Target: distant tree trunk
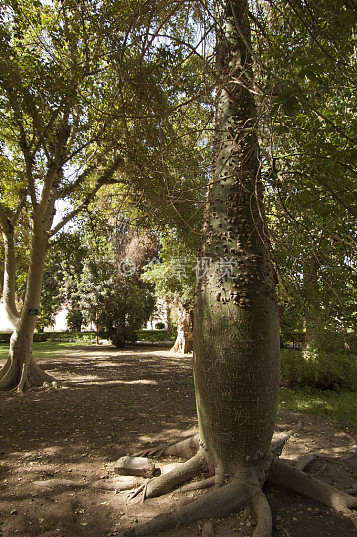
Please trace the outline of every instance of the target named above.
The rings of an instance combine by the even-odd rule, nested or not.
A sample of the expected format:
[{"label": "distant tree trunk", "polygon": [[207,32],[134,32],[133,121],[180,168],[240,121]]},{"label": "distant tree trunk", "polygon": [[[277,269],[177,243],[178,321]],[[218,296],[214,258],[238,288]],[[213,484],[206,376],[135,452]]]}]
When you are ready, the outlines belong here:
[{"label": "distant tree trunk", "polygon": [[4,297],[5,307],[9,321],[14,329],[10,342],[9,354],[6,363],[0,371],[0,389],[7,389],[16,388],[21,391],[26,388],[40,386],[45,382],[51,382],[55,379],[47,374],[35,363],[32,351],[33,338],[40,302],[44,269],[45,257],[48,245],[48,238],[44,227],[34,219],[31,246],[30,258],[24,304],[20,315],[17,311],[15,300],[15,284],[14,277],[16,273],[16,265],[14,245],[11,224],[4,233],[5,254]]},{"label": "distant tree trunk", "polygon": [[168,337],[172,337],[174,335],[175,331],[172,321],[171,316],[171,312],[172,308],[171,304],[166,303],[166,315],[167,333]]},{"label": "distant tree trunk", "polygon": [[176,303],[177,315],[177,334],[175,343],[171,350],[173,352],[184,354],[187,353],[192,352],[193,348],[193,311],[190,306],[186,306],[181,303]]},{"label": "distant tree trunk", "polygon": [[99,345],[100,341],[99,340],[99,331],[100,333],[99,321],[98,308],[96,308],[95,313],[95,321],[96,339],[96,345]]},{"label": "distant tree trunk", "polygon": [[318,284],[318,273],[321,263],[319,256],[319,249],[324,236],[321,236],[319,247],[316,252],[314,252],[310,259],[306,259],[304,263],[303,283],[305,311],[304,317],[305,331],[305,336],[304,347],[308,350],[315,346],[319,332],[323,331],[322,313],[320,303]]}]

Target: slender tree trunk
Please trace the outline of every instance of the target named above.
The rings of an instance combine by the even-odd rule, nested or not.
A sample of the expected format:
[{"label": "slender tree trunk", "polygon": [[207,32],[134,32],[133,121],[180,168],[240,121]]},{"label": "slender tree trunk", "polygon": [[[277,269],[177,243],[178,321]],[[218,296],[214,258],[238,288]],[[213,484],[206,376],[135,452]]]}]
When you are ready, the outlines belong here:
[{"label": "slender tree trunk", "polygon": [[[13,324],[14,331],[11,337],[9,353],[6,363],[0,371],[0,389],[6,389],[17,388],[18,391],[22,391],[26,388],[40,386],[45,382],[53,382],[54,378],[44,372],[35,362],[32,351],[33,338],[40,302],[44,269],[45,257],[48,245],[48,239],[44,227],[34,222],[31,245],[30,259],[25,296],[21,314],[16,318],[8,313],[9,321]],[[6,311],[13,311],[10,301],[11,293],[5,296]],[[11,262],[11,273],[15,273],[13,262]]]},{"label": "slender tree trunk", "polygon": [[317,275],[318,265],[313,258],[309,263],[305,263],[303,278],[303,282],[305,301],[305,312],[304,316],[305,334],[305,338],[304,345],[305,349],[311,349],[315,346],[319,325],[319,319],[320,313],[316,307],[316,302],[318,298],[318,294],[316,289],[317,285]]},{"label": "slender tree trunk", "polygon": [[194,370],[200,437],[216,469],[217,481],[222,483],[227,476],[259,464],[269,465],[271,441],[275,420],[279,382],[279,326],[276,294],[263,208],[258,151],[255,104],[251,93],[234,79],[240,80],[249,86],[252,75],[248,49],[249,37],[248,8],[246,1],[217,1],[217,65],[222,84],[217,97],[216,150],[215,167],[210,181],[202,244],[200,255],[211,260],[209,272],[198,281],[194,334]]}]

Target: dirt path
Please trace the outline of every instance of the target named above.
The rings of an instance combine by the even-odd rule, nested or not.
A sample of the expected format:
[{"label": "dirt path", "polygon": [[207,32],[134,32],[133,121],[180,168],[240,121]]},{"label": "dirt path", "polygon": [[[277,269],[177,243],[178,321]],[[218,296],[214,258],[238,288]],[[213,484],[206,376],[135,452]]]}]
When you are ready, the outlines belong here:
[{"label": "dirt path", "polygon": [[[127,504],[127,494],[107,489],[113,477],[113,463],[120,457],[154,444],[181,439],[190,434],[196,426],[196,420],[190,356],[177,356],[166,349],[152,346],[130,348],[121,351],[112,347],[93,347],[71,347],[63,358],[41,359],[42,366],[62,381],[63,387],[56,391],[32,391],[23,396],[14,396],[7,393],[0,394],[0,520],[3,524],[0,528],[4,537],[107,537],[117,535],[120,530],[190,500],[196,493],[174,493],[142,503]],[[350,521],[334,514],[319,504],[276,489],[266,488],[274,516],[274,537],[352,537],[357,535]],[[353,445],[357,430],[345,424],[336,424],[327,418],[295,414],[284,411],[279,414],[277,429],[295,429],[301,421],[301,430],[289,441],[283,456],[293,459],[310,452],[331,455],[342,455]],[[341,488],[357,485],[357,461],[332,463],[320,458],[309,470],[323,479]],[[217,522],[217,537],[233,532],[239,537],[251,536],[254,522],[249,517],[244,521],[239,514],[226,521]],[[165,533],[166,537],[194,537],[200,535],[199,524]]]}]

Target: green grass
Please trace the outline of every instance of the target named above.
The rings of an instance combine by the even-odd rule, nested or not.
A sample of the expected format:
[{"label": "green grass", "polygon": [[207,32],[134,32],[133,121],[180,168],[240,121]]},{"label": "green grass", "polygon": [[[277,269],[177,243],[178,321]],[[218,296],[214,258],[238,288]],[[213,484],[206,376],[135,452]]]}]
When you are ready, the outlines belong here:
[{"label": "green grass", "polygon": [[293,390],[287,389],[281,389],[279,397],[279,407],[285,409],[301,413],[308,413],[318,415],[326,415],[336,420],[349,425],[357,425],[357,392],[344,390],[335,391],[327,390],[323,391],[306,387]]},{"label": "green grass", "polygon": [[[41,358],[45,358],[50,356],[58,356],[64,354],[68,354],[68,347],[77,347],[91,343],[83,342],[67,342],[47,341],[45,342],[35,342],[33,345],[33,352],[35,357]],[[0,360],[3,359],[4,360],[7,358],[9,346],[8,344],[0,344]]]}]

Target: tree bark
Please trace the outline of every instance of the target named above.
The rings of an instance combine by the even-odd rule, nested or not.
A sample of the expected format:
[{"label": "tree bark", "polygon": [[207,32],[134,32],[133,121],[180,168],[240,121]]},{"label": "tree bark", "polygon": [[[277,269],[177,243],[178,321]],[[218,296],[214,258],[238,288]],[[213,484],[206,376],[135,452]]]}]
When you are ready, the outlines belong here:
[{"label": "tree bark", "polygon": [[177,334],[175,344],[170,351],[182,354],[192,352],[193,348],[193,312],[191,307],[186,307],[180,303],[175,304],[177,312]]},{"label": "tree bark", "polygon": [[[272,529],[272,517],[268,503],[262,492],[262,486],[267,479],[318,499],[349,515],[357,503],[356,499],[327,486],[280,461],[272,452],[277,448],[271,444],[277,409],[279,383],[280,347],[278,305],[275,290],[276,281],[270,257],[270,248],[263,206],[263,192],[260,174],[255,103],[250,90],[253,77],[250,54],[250,38],[247,0],[216,0],[216,39],[217,73],[221,83],[217,91],[216,128],[214,168],[210,181],[200,252],[207,271],[198,279],[194,317],[194,378],[199,427],[198,452],[182,468],[189,474],[195,463],[215,477],[215,489],[173,512],[160,515],[145,524],[133,527],[122,534],[126,537],[154,534],[198,519],[222,517],[250,502],[259,518],[252,537],[269,537]],[[147,486],[147,496],[168,491],[171,482],[175,487],[180,480],[179,471],[174,470],[163,478],[157,477],[157,485]]]},{"label": "tree bark", "polygon": [[[194,332],[194,371],[200,438],[214,464],[218,482],[223,482],[227,475],[232,476],[243,468],[268,463],[277,406],[277,396],[279,384],[279,327],[277,301],[262,201],[255,104],[251,93],[245,88],[252,76],[249,49],[249,30],[247,1],[228,2],[219,0],[216,4],[217,30],[217,68],[222,82],[218,93],[216,117],[215,165],[210,182],[200,255],[209,260],[210,270],[198,282]],[[238,81],[245,81],[244,88]]]},{"label": "tree bark", "polygon": [[[48,244],[48,237],[45,226],[39,218],[34,217],[32,235],[29,267],[24,301],[21,315],[14,316],[12,301],[14,297],[13,293],[4,294],[5,305],[9,320],[14,329],[10,342],[10,347],[7,360],[0,372],[0,389],[10,389],[15,388],[20,392],[27,388],[41,386],[45,382],[55,382],[54,378],[43,371],[35,362],[32,351],[33,338],[40,302],[45,260]],[[5,255],[8,255],[4,265],[9,265],[9,274],[15,274],[15,257],[5,250]]]}]

